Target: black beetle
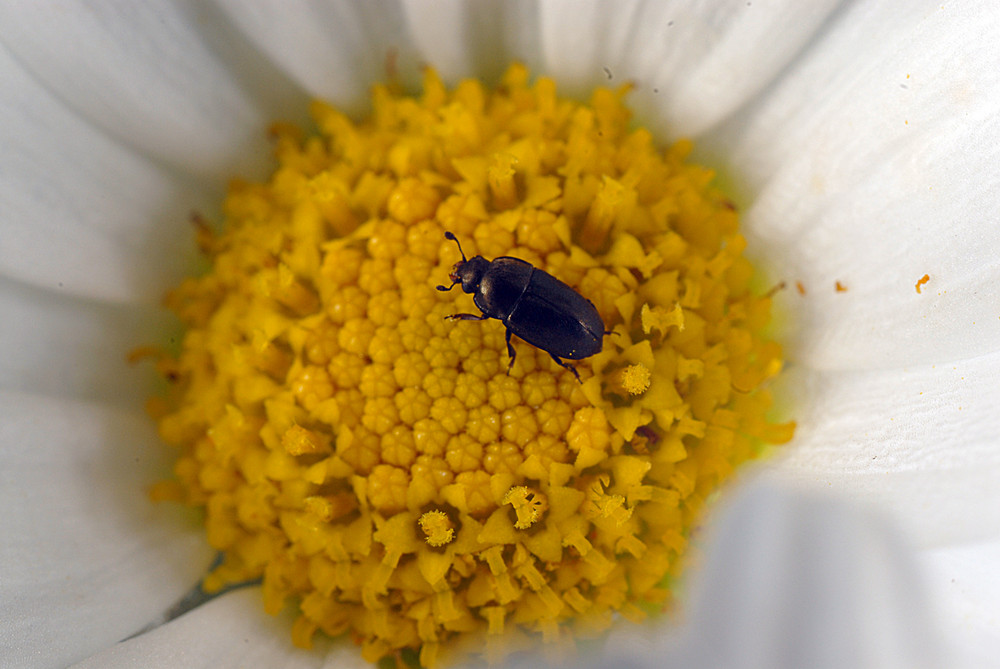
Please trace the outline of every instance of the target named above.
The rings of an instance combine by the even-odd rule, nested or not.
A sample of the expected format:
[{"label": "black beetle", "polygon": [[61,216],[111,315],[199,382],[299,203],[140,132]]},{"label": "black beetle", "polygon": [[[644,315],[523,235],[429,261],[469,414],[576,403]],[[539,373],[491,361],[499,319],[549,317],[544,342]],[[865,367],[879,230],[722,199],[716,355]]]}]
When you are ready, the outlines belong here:
[{"label": "black beetle", "polygon": [[506,326],[506,342],[509,356],[508,373],[513,366],[516,354],[511,343],[512,334],[548,353],[561,366],[569,370],[580,380],[577,370],[560,358],[579,360],[601,352],[605,326],[595,306],[565,283],[521,259],[505,256],[489,261],[480,255],[467,259],[456,236],[446,231],[444,237],[457,243],[462,259],[450,272],[451,286],[437,285],[439,291],[449,291],[459,283],[465,293],[474,293],[474,304],[482,311],[481,315],[463,313],[450,315],[447,319],[478,320],[497,318]]}]

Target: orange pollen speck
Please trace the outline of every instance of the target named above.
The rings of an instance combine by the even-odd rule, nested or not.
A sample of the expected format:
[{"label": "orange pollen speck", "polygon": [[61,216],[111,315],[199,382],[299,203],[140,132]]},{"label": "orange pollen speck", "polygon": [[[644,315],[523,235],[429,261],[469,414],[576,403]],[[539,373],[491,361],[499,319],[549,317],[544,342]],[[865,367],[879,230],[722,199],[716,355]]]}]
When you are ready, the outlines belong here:
[{"label": "orange pollen speck", "polygon": [[917,282],[915,286],[917,294],[921,293],[922,286],[928,283],[930,279],[929,275],[925,273]]}]

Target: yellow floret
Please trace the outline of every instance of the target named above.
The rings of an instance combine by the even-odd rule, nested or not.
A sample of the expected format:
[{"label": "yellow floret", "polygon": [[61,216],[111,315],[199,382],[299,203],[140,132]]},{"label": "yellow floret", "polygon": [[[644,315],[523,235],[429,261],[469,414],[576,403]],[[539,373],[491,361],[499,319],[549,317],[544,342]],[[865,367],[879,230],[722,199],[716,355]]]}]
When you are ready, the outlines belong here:
[{"label": "yellow floret", "polygon": [[[349,634],[368,661],[415,656],[427,667],[477,651],[493,662],[535,641],[563,651],[575,636],[592,637],[620,618],[635,620],[664,607],[705,501],[740,463],[792,437],[794,424],[770,424],[768,382],[782,367],[781,349],[761,335],[769,320],[770,298],[754,296],[735,213],[706,170],[686,163],[688,141],[658,150],[649,131],[631,128],[622,90],[598,89],[588,104],[560,99],[553,82],[514,65],[494,91],[470,79],[451,91],[428,69],[421,97],[406,96],[395,85],[374,87],[371,118],[358,123],[322,102],[312,106],[319,136],[275,126],[277,170],[266,183],[233,182],[217,233],[199,220],[196,239],[212,263],[207,275],[181,283],[166,299],[188,328],[177,357],[145,349],[174,388],[170,397],[149,404],[163,439],[179,449],[174,481],[158,484],[150,495],[204,508],[208,540],[224,557],[202,585],[209,590],[260,578],[267,612],[298,606],[291,639],[308,648],[315,633]],[[446,319],[453,314],[479,312],[463,290],[438,291],[461,256],[443,232],[455,233],[468,257],[516,256],[563,281],[595,305],[607,331],[600,354],[571,362],[581,381],[547,354],[514,337],[516,360],[510,367],[503,323]]]},{"label": "yellow floret", "polygon": [[446,514],[439,510],[433,510],[425,513],[420,516],[419,521],[420,526],[426,537],[426,542],[430,545],[436,547],[442,546],[452,541],[455,533],[452,523]]},{"label": "yellow floret", "polygon": [[517,516],[517,521],[513,526],[518,529],[526,529],[538,521],[548,508],[548,503],[545,496],[524,486],[517,486],[509,490],[503,500],[503,504],[510,504],[514,509]]},{"label": "yellow floret", "polygon": [[608,389],[619,392],[620,394],[639,395],[646,391],[649,388],[652,376],[650,369],[640,364],[632,364],[620,370],[613,380]]}]

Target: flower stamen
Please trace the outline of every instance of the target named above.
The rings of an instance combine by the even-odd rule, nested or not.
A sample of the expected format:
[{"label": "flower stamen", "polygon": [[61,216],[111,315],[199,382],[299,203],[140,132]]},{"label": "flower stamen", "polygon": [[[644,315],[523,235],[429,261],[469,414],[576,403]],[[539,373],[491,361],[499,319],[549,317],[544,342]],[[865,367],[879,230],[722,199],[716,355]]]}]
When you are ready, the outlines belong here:
[{"label": "flower stamen", "polygon": [[510,489],[503,498],[503,504],[512,506],[517,518],[514,527],[518,529],[527,529],[537,522],[548,508],[548,500],[544,495],[525,486],[518,486]]},{"label": "flower stamen", "polygon": [[449,543],[454,539],[455,533],[454,526],[446,513],[439,510],[426,511],[421,515],[418,521],[421,529],[426,536],[425,541],[431,546],[436,547],[440,547]]}]

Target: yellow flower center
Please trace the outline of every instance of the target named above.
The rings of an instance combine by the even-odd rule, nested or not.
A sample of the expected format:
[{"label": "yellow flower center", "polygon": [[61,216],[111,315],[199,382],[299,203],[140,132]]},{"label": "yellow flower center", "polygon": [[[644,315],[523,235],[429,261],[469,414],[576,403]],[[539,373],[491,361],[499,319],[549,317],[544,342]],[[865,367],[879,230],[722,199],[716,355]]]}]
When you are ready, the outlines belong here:
[{"label": "yellow flower center", "polygon": [[[179,448],[175,481],[157,486],[152,495],[205,508],[208,541],[225,557],[204,583],[207,590],[262,577],[265,608],[274,614],[290,602],[300,608],[292,639],[307,647],[316,631],[351,635],[369,661],[414,649],[427,667],[475,647],[494,661],[532,635],[554,645],[604,630],[619,615],[633,620],[666,606],[690,532],[708,495],[763,444],[788,441],[794,426],[767,424],[770,396],[762,384],[781,369],[781,350],[761,334],[769,320],[770,298],[753,294],[734,208],[712,187],[712,172],[685,162],[687,142],[659,151],[646,129],[631,129],[622,90],[597,89],[588,105],[557,97],[553,82],[513,65],[495,91],[468,79],[449,92],[430,69],[416,99],[388,86],[375,86],[371,119],[358,123],[320,102],[313,107],[317,136],[276,125],[278,169],[266,183],[233,182],[224,206],[224,227],[217,235],[198,220],[198,243],[212,261],[209,273],[179,285],[167,301],[188,327],[178,354],[158,363],[173,385],[171,397],[150,403],[163,439]],[[438,291],[460,257],[443,232],[453,232],[470,256],[515,256],[558,278],[594,304],[608,330],[601,353],[573,362],[582,382],[543,352],[514,337],[517,360],[509,372],[504,325],[497,321],[447,320],[454,313],[477,313],[470,294]]]}]

